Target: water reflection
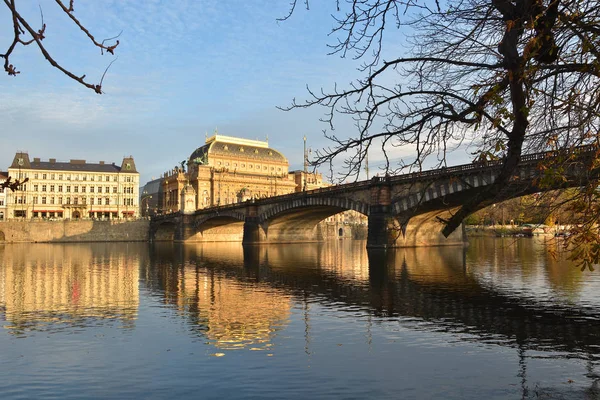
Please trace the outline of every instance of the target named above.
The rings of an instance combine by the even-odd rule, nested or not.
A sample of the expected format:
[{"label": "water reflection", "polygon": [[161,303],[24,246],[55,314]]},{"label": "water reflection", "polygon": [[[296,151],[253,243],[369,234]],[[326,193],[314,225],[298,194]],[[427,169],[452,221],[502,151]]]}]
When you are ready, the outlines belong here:
[{"label": "water reflection", "polygon": [[[511,243],[481,241],[464,251],[448,247],[421,249],[402,249],[384,252],[367,252],[362,242],[352,241],[321,245],[307,244],[247,247],[231,244],[159,245],[152,248],[152,262],[146,272],[149,284],[164,293],[168,302],[183,310],[216,342],[245,341],[236,331],[251,332],[271,332],[288,319],[291,295],[297,300],[347,306],[379,317],[396,318],[403,325],[410,328],[465,333],[464,339],[539,350],[578,352],[595,352],[600,343],[600,328],[598,313],[589,311],[600,304],[596,296],[575,302],[584,286],[581,273],[563,260],[555,260],[542,251],[545,244],[529,240]],[[241,325],[240,318],[248,322]]]},{"label": "water reflection", "polygon": [[94,246],[38,244],[34,246],[26,245],[0,246],[0,305],[4,320],[10,323],[3,325],[12,334],[22,335],[31,330],[55,329],[61,325],[84,327],[92,324],[119,320],[124,328],[131,328],[137,316],[139,301],[138,283],[139,273],[139,258],[133,257],[123,246]]}]

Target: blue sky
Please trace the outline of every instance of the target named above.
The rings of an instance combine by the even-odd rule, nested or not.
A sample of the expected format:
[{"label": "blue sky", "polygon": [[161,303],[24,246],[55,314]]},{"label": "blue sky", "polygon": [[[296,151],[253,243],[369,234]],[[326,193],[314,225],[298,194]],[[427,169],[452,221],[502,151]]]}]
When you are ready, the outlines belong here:
[{"label": "blue sky", "polygon": [[[300,8],[285,22],[276,21],[288,12],[289,2],[285,0],[260,1],[222,0],[81,0],[75,2],[75,14],[98,39],[111,37],[123,31],[116,53],[118,58],[107,73],[103,85],[104,95],[98,95],[71,80],[49,65],[34,46],[17,47],[10,60],[22,73],[16,77],[0,76],[0,116],[3,145],[0,150],[0,169],[6,170],[17,150],[27,151],[31,157],[67,159],[83,158],[91,162],[104,161],[120,163],[123,156],[133,155],[144,182],[173,167],[204,143],[206,133],[212,134],[216,127],[221,134],[256,139],[269,138],[270,145],[288,156],[291,169],[302,168],[302,136],[307,135],[309,147],[316,148],[328,146],[321,131],[328,126],[318,121],[325,109],[314,109],[283,112],[276,108],[307,97],[306,86],[331,88],[334,83],[345,85],[360,76],[355,61],[328,55],[327,43],[333,43],[335,38],[327,36],[334,24],[330,14],[335,13],[335,2],[311,2],[311,10]],[[50,0],[40,0],[47,26],[45,44],[57,61],[77,75],[87,74],[90,83],[97,83],[113,56],[102,55]],[[3,5],[0,9],[0,20],[4,28],[0,33],[0,48],[3,53],[11,39],[10,19]],[[40,14],[37,2],[18,2],[34,27],[39,26]],[[345,137],[356,130],[350,123],[340,122],[335,133]],[[372,154],[372,163],[376,164],[377,154]]]}]

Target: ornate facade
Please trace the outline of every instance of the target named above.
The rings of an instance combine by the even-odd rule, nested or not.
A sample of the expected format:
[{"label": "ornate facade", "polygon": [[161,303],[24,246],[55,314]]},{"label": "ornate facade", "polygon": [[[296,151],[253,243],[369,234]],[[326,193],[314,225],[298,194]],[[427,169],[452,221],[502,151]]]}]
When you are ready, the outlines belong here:
[{"label": "ornate facade", "polygon": [[139,217],[139,177],[133,157],[125,157],[120,165],[104,163],[88,163],[84,160],[73,160],[62,162],[51,159],[42,162],[39,158],[30,159],[27,153],[17,152],[8,171],[8,175],[23,182],[22,190],[13,192],[9,190],[6,194],[6,218],[127,218]]},{"label": "ornate facade", "polygon": [[181,193],[188,183],[194,189],[196,198],[196,209],[236,203],[255,198],[263,198],[318,188],[324,186],[321,173],[308,174],[301,171],[289,171],[289,161],[278,151],[270,148],[267,141],[251,140],[215,134],[206,140],[205,144],[194,151],[187,160],[187,171],[184,165],[167,172],[163,175],[162,190],[162,211],[167,213],[181,210]]}]

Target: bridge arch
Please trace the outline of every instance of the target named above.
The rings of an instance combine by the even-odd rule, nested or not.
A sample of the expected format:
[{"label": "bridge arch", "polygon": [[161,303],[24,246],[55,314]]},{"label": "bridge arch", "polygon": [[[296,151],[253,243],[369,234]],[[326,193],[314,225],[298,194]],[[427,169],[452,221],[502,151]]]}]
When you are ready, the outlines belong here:
[{"label": "bridge arch", "polygon": [[430,185],[423,190],[417,191],[404,196],[400,196],[392,199],[391,206],[393,216],[399,216],[409,213],[415,215],[420,212],[428,212],[434,210],[441,210],[457,206],[464,203],[466,197],[470,196],[472,191],[480,189],[493,183],[498,175],[498,171],[490,170],[482,173],[467,175],[459,177],[451,177],[436,181],[432,181]]},{"label": "bridge arch", "polygon": [[203,214],[194,218],[194,226],[199,229],[206,225],[208,226],[216,224],[219,225],[223,225],[220,222],[228,223],[232,220],[244,222],[246,218],[245,214],[241,212],[232,210],[228,210],[224,211],[217,211],[207,214]]},{"label": "bridge arch", "polygon": [[343,211],[354,210],[368,217],[370,210],[369,205],[358,201],[347,198],[329,197],[312,197],[306,198],[296,199],[290,202],[278,203],[267,209],[258,216],[261,223],[275,219],[280,216],[288,214],[305,209],[318,209],[322,210],[329,209],[331,213],[320,220],[328,216],[336,214]]},{"label": "bridge arch", "polygon": [[209,242],[231,241],[230,242],[242,241],[246,216],[244,213],[234,210],[225,210],[223,211],[216,211],[205,214],[193,215],[193,222],[189,225],[189,229],[184,234],[184,241]]},{"label": "bridge arch", "polygon": [[[282,202],[263,209],[256,218],[264,235],[264,240],[268,242],[291,242],[318,241],[330,236],[324,227],[319,228],[318,224],[326,218],[344,211],[353,210],[367,216],[370,210],[368,205],[358,201],[346,198],[326,197],[314,197],[310,198],[299,198],[289,202]],[[333,237],[337,237],[337,233],[333,232]]]},{"label": "bridge arch", "polygon": [[149,228],[149,237],[151,241],[174,241],[176,237],[176,233],[178,229],[181,222],[179,219],[172,218],[172,219],[163,218],[152,221]]}]

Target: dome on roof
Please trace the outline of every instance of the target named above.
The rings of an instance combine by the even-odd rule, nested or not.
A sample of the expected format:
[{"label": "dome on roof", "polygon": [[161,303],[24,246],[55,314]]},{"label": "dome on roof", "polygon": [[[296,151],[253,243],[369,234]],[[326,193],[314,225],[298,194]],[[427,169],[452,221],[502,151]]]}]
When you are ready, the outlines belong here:
[{"label": "dome on roof", "polygon": [[271,161],[287,163],[289,161],[279,151],[269,148],[266,142],[253,141],[244,139],[239,139],[218,135],[208,140],[210,141],[206,144],[196,149],[190,156],[190,162],[200,165],[207,165],[210,156],[233,157],[242,158],[254,161]]}]

